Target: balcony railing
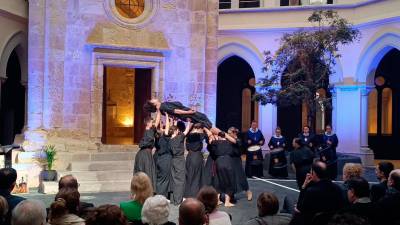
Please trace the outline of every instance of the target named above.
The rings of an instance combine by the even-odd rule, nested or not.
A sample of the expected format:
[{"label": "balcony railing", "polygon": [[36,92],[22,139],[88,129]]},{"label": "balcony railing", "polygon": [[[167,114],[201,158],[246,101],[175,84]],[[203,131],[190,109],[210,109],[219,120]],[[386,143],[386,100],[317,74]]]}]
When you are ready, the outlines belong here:
[{"label": "balcony railing", "polygon": [[[284,6],[293,6],[312,5],[335,4],[339,3],[343,3],[347,0],[220,0],[219,3],[219,9],[229,9],[252,8],[266,8]],[[353,1],[355,0],[351,0],[349,1]]]}]

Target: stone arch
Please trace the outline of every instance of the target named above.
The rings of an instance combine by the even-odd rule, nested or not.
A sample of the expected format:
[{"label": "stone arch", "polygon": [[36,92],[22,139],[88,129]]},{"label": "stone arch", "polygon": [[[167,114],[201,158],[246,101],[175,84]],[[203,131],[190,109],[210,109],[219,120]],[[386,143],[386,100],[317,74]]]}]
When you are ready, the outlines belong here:
[{"label": "stone arch", "polygon": [[357,81],[361,83],[365,83],[368,85],[374,85],[374,80],[375,72],[379,64],[382,59],[391,49],[395,48],[400,50],[400,30],[394,31],[391,28],[391,31],[384,30],[375,34],[367,44],[360,55],[360,59],[357,68],[356,77],[357,75]]},{"label": "stone arch", "polygon": [[15,50],[18,56],[20,62],[21,70],[21,83],[26,84],[28,80],[27,75],[27,38],[25,33],[21,31],[15,33],[8,38],[8,42],[2,48],[0,59],[0,77],[5,78],[6,78],[6,72],[8,59],[11,54],[13,50]]},{"label": "stone arch", "polygon": [[218,65],[219,65],[228,58],[233,56],[237,56],[245,60],[251,67],[254,73],[256,80],[257,80],[263,76],[263,70],[262,72],[263,64],[263,60],[264,62],[263,56],[255,46],[249,42],[244,40],[236,40],[233,42],[229,42],[224,44],[219,47],[218,52]]}]

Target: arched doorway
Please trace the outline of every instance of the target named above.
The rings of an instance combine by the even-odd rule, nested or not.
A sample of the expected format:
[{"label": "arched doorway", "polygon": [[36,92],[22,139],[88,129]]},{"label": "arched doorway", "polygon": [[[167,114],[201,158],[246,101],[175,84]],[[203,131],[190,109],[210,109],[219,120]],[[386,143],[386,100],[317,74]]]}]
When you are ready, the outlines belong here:
[{"label": "arched doorway", "polygon": [[368,100],[368,141],[370,148],[374,150],[375,158],[380,159],[400,159],[400,144],[399,140],[400,136],[400,76],[398,76],[398,62],[400,62],[400,51],[396,49],[393,49],[386,53],[379,63],[375,73],[374,80],[375,88],[369,93]]},{"label": "arched doorway", "polygon": [[11,53],[8,59],[6,71],[6,79],[1,81],[1,98],[0,121],[0,145],[8,145],[13,143],[16,134],[20,134],[25,124],[25,87],[21,83],[21,67],[20,60],[17,53],[15,48]]},{"label": "arched doorway", "polygon": [[250,65],[243,59],[237,56],[232,56],[223,61],[218,67],[217,90],[217,107],[216,124],[218,128],[226,131],[229,127],[234,126],[244,131],[250,126],[251,121],[258,117],[256,115],[257,112],[255,104],[251,99],[255,91],[254,84],[255,86],[255,78],[254,73]]}]

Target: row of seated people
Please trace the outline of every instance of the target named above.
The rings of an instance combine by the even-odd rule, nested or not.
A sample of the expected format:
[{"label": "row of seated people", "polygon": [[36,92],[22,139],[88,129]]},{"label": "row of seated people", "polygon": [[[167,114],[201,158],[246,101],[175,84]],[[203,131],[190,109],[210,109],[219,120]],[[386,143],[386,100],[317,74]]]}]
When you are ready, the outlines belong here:
[{"label": "row of seated people", "polygon": [[[266,192],[260,194],[257,200],[258,216],[248,221],[245,225],[281,225],[292,224],[296,225],[307,224],[327,224],[331,225],[340,224],[400,224],[400,174],[400,170],[394,170],[392,164],[385,162],[380,163],[376,169],[376,173],[381,182],[370,187],[369,183],[362,177],[362,166],[355,164],[349,164],[344,167],[343,185],[337,185],[327,178],[326,166],[323,162],[317,161],[312,164],[312,169],[301,189],[299,197],[292,213],[279,213],[279,201],[274,194]],[[14,169],[6,168],[0,170],[0,224],[25,225],[42,225],[46,224],[57,225],[65,224],[74,225],[88,224],[92,225],[125,225],[130,224],[173,225],[173,222],[168,221],[169,213],[169,202],[165,197],[158,195],[153,196],[150,178],[144,173],[134,173],[131,185],[132,201],[121,203],[120,207],[108,204],[96,207],[91,204],[80,201],[79,185],[76,179],[70,175],[61,178],[59,182],[59,191],[47,212],[42,201],[28,200],[10,193],[14,186],[17,175]],[[211,187],[203,187],[199,193],[196,199],[187,199],[179,206],[179,225],[231,225],[231,216],[225,212],[218,210],[218,193]]]}]

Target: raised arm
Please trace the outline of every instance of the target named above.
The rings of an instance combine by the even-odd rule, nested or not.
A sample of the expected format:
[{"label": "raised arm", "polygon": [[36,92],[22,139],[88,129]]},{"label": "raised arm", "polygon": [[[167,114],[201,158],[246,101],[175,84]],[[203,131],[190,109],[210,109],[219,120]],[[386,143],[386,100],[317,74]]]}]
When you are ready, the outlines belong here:
[{"label": "raised arm", "polygon": [[210,143],[214,140],[213,135],[213,134],[209,129],[204,127],[203,129],[206,134],[207,134],[209,142]]},{"label": "raised arm", "polygon": [[184,110],[178,109],[174,109],[174,113],[178,115],[187,115],[194,114],[196,111],[189,109],[191,110]]},{"label": "raised arm", "polygon": [[192,124],[189,120],[186,125],[185,131],[182,133],[186,136],[188,134],[191,128]]},{"label": "raised arm", "polygon": [[155,126],[156,128],[160,125],[161,115],[160,109],[159,111],[158,109],[156,113]]},{"label": "raised arm", "polygon": [[166,120],[165,118],[166,121],[164,133],[166,135],[168,135],[169,130],[170,126],[170,122],[169,115],[166,113],[165,112]]},{"label": "raised arm", "polygon": [[236,142],[236,139],[231,136],[227,134],[226,133],[225,137],[227,140],[234,144],[236,144],[237,140]]}]

